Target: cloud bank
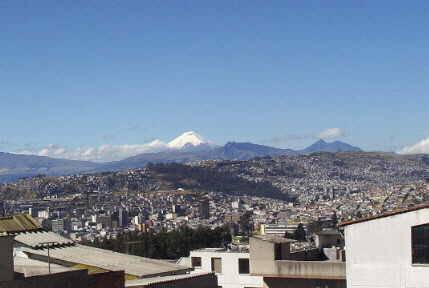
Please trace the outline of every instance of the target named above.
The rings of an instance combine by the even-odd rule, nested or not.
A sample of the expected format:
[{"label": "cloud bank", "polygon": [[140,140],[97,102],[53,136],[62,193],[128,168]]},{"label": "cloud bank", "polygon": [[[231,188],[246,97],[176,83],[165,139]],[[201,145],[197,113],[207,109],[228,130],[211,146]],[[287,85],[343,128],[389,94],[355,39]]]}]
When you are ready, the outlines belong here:
[{"label": "cloud bank", "polygon": [[407,146],[400,150],[399,153],[404,154],[429,154],[429,137],[420,141],[413,145]]},{"label": "cloud bank", "polygon": [[97,162],[116,161],[142,153],[153,153],[168,150],[167,144],[159,140],[155,140],[145,144],[135,144],[113,145],[104,144],[97,147],[80,147],[72,149],[54,144],[51,144],[36,151],[25,150],[16,152],[19,154],[31,154],[41,156],[46,156],[54,158],[61,158],[75,160],[93,161]]},{"label": "cloud bank", "polygon": [[329,128],[323,131],[322,131],[316,135],[318,139],[328,140],[337,138],[341,137],[345,135],[345,133],[342,129],[338,128]]}]

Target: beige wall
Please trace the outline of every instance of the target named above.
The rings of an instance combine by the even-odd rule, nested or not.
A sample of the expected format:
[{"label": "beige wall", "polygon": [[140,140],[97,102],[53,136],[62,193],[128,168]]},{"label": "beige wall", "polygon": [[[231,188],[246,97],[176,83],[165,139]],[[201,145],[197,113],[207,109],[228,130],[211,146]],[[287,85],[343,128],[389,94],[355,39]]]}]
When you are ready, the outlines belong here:
[{"label": "beige wall", "polygon": [[[346,266],[344,262],[324,261],[307,261],[285,260],[275,260],[275,247],[276,243],[258,238],[252,237],[250,240],[250,272],[254,275],[260,275],[265,277],[284,278],[321,279],[334,279],[345,280],[346,272]],[[289,243],[281,243],[286,246],[289,250]],[[290,254],[285,258],[291,258]]]}]

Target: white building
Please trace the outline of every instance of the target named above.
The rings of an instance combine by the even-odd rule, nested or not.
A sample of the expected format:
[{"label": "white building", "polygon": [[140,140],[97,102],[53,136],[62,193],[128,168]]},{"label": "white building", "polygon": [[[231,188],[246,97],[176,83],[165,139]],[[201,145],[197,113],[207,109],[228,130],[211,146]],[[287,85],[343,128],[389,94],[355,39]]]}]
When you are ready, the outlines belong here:
[{"label": "white building", "polygon": [[263,276],[254,276],[250,275],[249,253],[245,252],[231,251],[220,248],[206,248],[204,249],[191,251],[189,259],[189,267],[193,267],[194,269],[193,273],[210,272],[215,272],[218,278],[218,286],[224,288],[245,288],[249,287],[256,288],[263,286]]},{"label": "white building", "polygon": [[410,209],[398,211],[372,218],[344,223],[345,229],[346,262],[347,288],[371,288],[375,287],[402,288],[429,288],[429,205],[422,205]]}]

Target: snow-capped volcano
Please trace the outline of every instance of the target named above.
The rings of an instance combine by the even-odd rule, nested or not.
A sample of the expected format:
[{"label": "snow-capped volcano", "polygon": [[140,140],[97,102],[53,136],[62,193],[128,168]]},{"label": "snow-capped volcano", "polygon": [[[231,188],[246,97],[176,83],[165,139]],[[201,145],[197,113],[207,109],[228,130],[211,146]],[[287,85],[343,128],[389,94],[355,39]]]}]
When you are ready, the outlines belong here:
[{"label": "snow-capped volcano", "polygon": [[168,148],[173,149],[181,149],[190,147],[205,146],[214,146],[212,142],[203,138],[202,136],[197,133],[193,131],[188,131],[179,136],[171,141],[167,144]]}]

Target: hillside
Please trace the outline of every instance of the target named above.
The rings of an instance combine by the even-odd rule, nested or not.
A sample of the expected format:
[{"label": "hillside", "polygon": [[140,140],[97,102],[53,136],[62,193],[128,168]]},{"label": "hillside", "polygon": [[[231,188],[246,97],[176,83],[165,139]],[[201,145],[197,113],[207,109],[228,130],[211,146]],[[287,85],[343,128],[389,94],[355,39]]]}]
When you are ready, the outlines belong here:
[{"label": "hillside", "polygon": [[47,177],[41,176],[30,179],[24,179],[12,184],[0,186],[0,196],[9,199],[18,199],[22,197],[42,197],[48,195],[62,195],[100,191],[108,193],[119,191],[139,192],[177,189],[182,188],[200,193],[213,191],[236,195],[246,195],[267,197],[286,200],[292,200],[296,197],[301,200],[317,201],[320,197],[331,197],[335,194],[360,193],[366,193],[377,189],[386,190],[395,185],[402,185],[429,180],[429,157],[420,155],[414,156],[405,156],[387,153],[346,152],[348,153],[319,153],[308,155],[282,155],[274,157],[264,157],[247,160],[238,160],[204,161],[190,166],[177,163],[149,164],[146,168],[140,169],[125,170],[121,172],[106,172],[93,174],[62,177]]}]

